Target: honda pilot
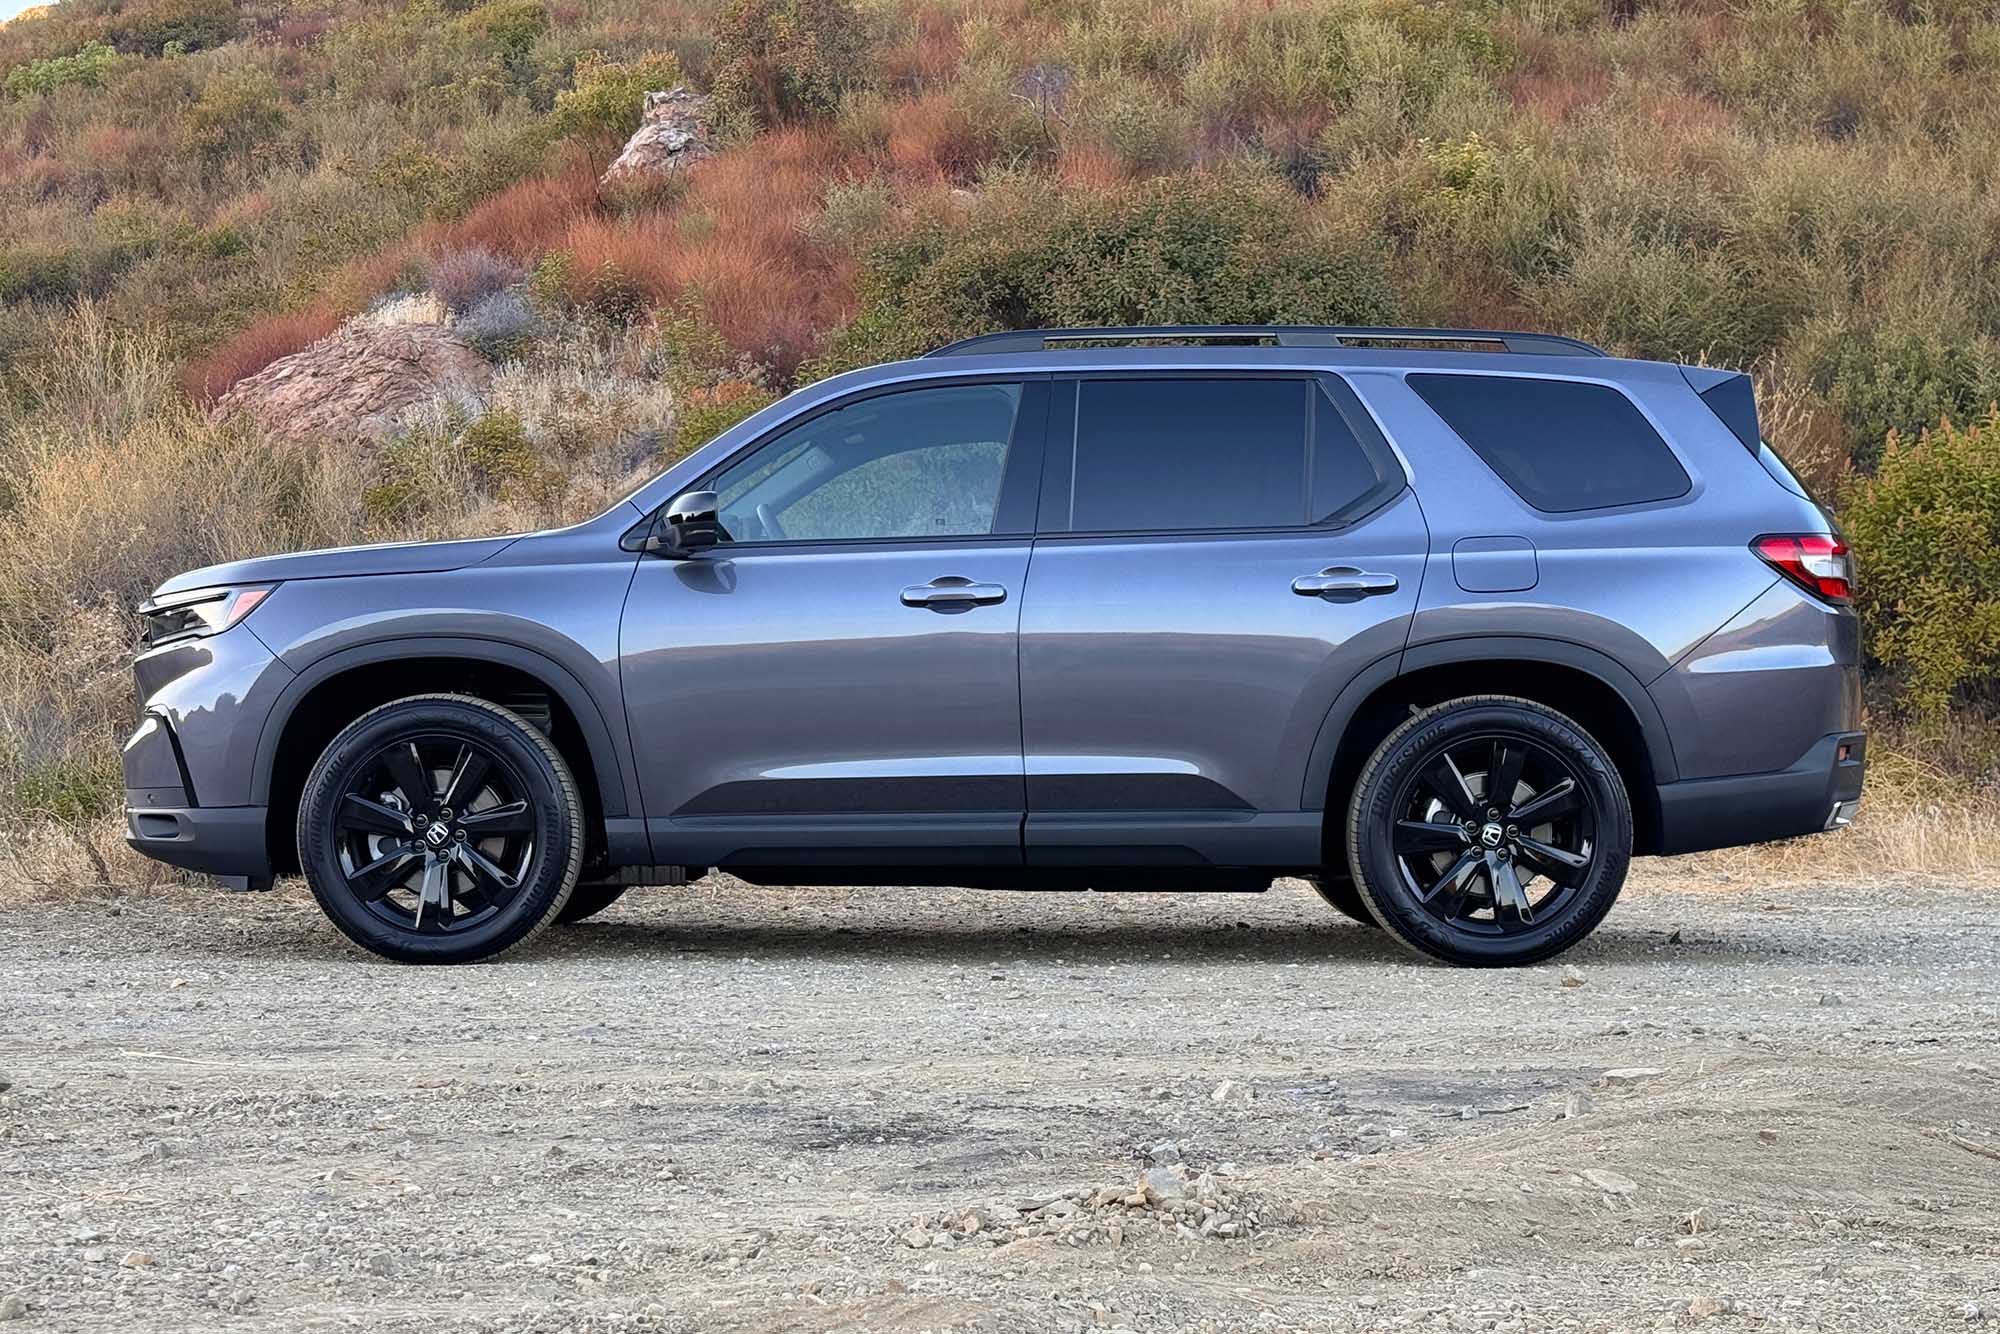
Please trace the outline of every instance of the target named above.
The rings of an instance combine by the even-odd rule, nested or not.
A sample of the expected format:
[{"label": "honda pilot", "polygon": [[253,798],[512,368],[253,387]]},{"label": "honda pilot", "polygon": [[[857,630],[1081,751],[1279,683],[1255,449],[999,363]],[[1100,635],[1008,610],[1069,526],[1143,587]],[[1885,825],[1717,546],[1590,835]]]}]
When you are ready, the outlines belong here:
[{"label": "honda pilot", "polygon": [[1245,891],[1304,876],[1333,908],[1430,957],[1465,965],[1528,964],[1575,945],[1610,911],[1634,855],[1674,854],[1839,829],[1856,813],[1865,762],[1847,545],[1761,435],[1751,380],[1728,370],[1618,359],[1565,337],[1481,331],[1232,326],[1003,332],[808,385],[726,431],[593,520],[539,534],[270,555],[169,578],[143,606],[139,725],[123,752],[131,845],[241,890],[300,872],[333,924],[361,946],[398,961],[473,961],[605,908],[632,886],[678,886],[714,867],[757,884]]}]

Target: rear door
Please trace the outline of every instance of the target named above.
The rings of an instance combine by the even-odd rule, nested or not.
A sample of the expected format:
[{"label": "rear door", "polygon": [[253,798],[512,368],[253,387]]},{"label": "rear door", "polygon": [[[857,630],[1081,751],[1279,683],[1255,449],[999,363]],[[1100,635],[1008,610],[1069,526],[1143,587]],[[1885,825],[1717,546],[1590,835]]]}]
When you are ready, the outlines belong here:
[{"label": "rear door", "polygon": [[1024,846],[1030,866],[1305,866],[1319,863],[1321,811],[1301,809],[1305,764],[1336,695],[1360,670],[1403,647],[1428,551],[1427,529],[1400,462],[1346,382],[1332,375],[1222,373],[1059,377],[1052,399],[1039,528],[1021,623],[1021,699],[1028,814]]}]

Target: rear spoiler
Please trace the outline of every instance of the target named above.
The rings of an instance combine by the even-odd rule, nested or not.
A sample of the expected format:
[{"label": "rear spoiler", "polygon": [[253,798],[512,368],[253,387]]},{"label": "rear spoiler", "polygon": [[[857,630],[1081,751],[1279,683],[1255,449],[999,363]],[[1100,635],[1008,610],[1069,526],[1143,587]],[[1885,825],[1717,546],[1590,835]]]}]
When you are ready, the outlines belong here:
[{"label": "rear spoiler", "polygon": [[1758,454],[1762,443],[1752,380],[1746,373],[1683,365],[1679,369],[1692,388],[1754,457]]}]

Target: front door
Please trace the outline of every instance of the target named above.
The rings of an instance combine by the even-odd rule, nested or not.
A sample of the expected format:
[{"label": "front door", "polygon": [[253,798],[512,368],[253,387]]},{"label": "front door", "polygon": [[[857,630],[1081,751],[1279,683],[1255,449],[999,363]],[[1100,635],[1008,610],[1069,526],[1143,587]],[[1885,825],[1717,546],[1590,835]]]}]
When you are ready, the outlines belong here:
[{"label": "front door", "polygon": [[748,867],[824,864],[1018,866],[1025,797],[1020,746],[1018,627],[1030,547],[1048,382],[1017,378],[898,389],[842,401],[739,452],[700,484],[717,492],[725,541],[687,560],[642,559],[629,594],[622,626],[623,682],[654,856],[659,863]]},{"label": "front door", "polygon": [[1369,664],[1403,649],[1428,551],[1428,531],[1400,463],[1347,383],[1336,376],[1207,373],[1059,379],[1051,412],[1042,516],[1022,625],[1022,699],[1029,814],[1025,836],[1028,865],[1083,867],[1183,866],[1302,867],[1319,864],[1322,811],[1303,808],[1303,780],[1313,742],[1339,691]]}]

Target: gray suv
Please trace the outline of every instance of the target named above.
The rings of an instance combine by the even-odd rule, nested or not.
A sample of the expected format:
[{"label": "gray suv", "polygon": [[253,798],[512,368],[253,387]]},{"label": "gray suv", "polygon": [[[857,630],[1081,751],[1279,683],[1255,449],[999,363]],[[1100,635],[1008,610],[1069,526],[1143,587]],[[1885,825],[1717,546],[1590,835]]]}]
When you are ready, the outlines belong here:
[{"label": "gray suv", "polygon": [[759,883],[1248,891],[1303,875],[1335,909],[1435,958],[1470,965],[1526,964],[1576,944],[1611,908],[1632,858],[1817,833],[1852,819],[1865,766],[1847,547],[1761,436],[1750,380],[1730,371],[1616,359],[1563,337],[1477,331],[1233,326],[1039,331],[990,335],[807,386],[729,430],[593,521],[533,535],[297,553],[216,566],[170,578],[143,607],[148,634],[135,668],[143,718],[124,751],[130,843],[147,855],[251,889],[300,870],[331,920],[358,944],[399,961],[471,961],[602,909],[632,885],[679,885],[713,867]]}]

